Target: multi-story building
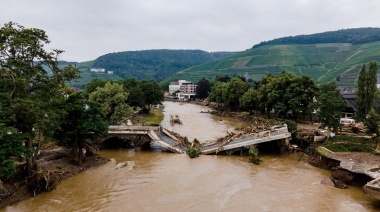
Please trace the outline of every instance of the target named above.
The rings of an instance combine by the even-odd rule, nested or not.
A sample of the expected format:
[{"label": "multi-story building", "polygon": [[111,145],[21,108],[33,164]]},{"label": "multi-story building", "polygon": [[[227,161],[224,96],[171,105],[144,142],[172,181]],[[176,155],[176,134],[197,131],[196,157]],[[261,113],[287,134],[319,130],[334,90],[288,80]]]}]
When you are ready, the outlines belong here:
[{"label": "multi-story building", "polygon": [[177,82],[171,82],[169,86],[169,94],[172,95],[175,93],[176,93],[176,97],[180,100],[188,100],[195,96],[196,94],[196,92],[197,84],[191,82],[191,81],[184,80],[180,80]]}]

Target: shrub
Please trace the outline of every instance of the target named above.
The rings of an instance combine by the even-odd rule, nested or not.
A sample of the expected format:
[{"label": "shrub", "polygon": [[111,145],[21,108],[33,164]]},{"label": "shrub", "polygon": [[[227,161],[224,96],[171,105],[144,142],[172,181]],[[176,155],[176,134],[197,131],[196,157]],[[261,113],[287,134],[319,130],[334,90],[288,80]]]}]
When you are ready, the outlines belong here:
[{"label": "shrub", "polygon": [[249,162],[252,163],[256,164],[256,165],[260,164],[261,160],[261,158],[260,160],[258,156],[259,152],[258,149],[255,147],[251,147],[249,151]]},{"label": "shrub", "polygon": [[297,128],[297,123],[293,120],[286,120],[285,119],[284,124],[286,124],[288,128],[288,131],[292,133],[296,132]]}]

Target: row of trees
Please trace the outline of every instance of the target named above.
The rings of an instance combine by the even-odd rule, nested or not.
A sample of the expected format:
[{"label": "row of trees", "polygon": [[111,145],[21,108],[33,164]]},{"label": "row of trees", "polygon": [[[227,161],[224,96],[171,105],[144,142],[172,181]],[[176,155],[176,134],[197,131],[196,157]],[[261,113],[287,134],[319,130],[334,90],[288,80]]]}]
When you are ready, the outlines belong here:
[{"label": "row of trees", "polygon": [[289,117],[296,119],[301,116],[305,117],[318,109],[318,118],[321,124],[335,130],[339,127],[339,120],[345,103],[341,96],[339,91],[334,84],[330,83],[318,86],[309,76],[304,75],[300,76],[288,72],[284,72],[279,76],[268,75],[262,78],[260,82],[246,82],[241,78],[235,77],[231,78],[226,81],[216,80],[209,97],[209,101],[220,103],[226,108],[233,110],[243,109],[253,111],[260,111],[267,114],[269,118],[273,111],[275,116]]},{"label": "row of trees", "polygon": [[[316,111],[318,120],[323,127],[328,127],[335,132],[340,126],[341,111],[347,106],[335,84],[331,83],[322,84],[318,86],[310,77],[305,75],[297,76],[292,73],[284,72],[279,76],[269,75],[261,79],[258,83],[250,81],[246,82],[242,77],[217,77],[210,93],[209,100],[215,102],[220,103],[226,108],[233,110],[241,109],[250,110],[258,110],[270,116],[272,110],[276,117],[280,115],[287,118],[290,113],[293,119],[297,119],[301,114],[303,117]],[[356,116],[357,120],[364,122],[368,129],[368,133],[375,133],[380,136],[380,107],[374,106],[374,101],[378,99],[377,80],[378,67],[377,62],[370,62],[368,70],[364,64],[359,74],[356,92],[356,108],[357,112]]]},{"label": "row of trees", "polygon": [[155,105],[161,103],[164,98],[164,94],[157,82],[150,80],[136,80],[131,78],[120,81],[105,81],[97,78],[91,80],[86,86],[84,93],[90,101],[98,102],[101,106],[103,116],[109,124],[115,124],[119,122],[123,119],[131,115],[133,111],[133,108],[139,108],[144,109],[149,112],[151,105]]},{"label": "row of trees", "polygon": [[291,111],[293,116],[297,117],[300,114],[304,114],[311,111],[310,105],[313,101],[313,98],[317,95],[319,88],[309,76],[304,75],[299,77],[292,73],[284,72],[279,76],[267,75],[255,87],[241,79],[236,77],[232,78],[226,82],[217,81],[213,87],[209,99],[214,102],[221,103],[226,107],[233,110],[239,109],[259,110],[269,114],[273,109],[277,115],[285,115]]}]

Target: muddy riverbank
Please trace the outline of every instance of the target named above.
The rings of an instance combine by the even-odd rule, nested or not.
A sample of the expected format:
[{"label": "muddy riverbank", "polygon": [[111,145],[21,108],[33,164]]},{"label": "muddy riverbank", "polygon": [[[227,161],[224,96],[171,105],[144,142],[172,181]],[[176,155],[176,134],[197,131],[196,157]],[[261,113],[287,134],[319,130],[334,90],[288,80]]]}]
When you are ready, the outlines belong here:
[{"label": "muddy riverbank", "polygon": [[21,201],[39,194],[40,192],[44,192],[49,185],[48,190],[54,189],[62,181],[80,173],[107,163],[110,159],[103,158],[96,154],[87,157],[80,165],[76,165],[71,162],[69,149],[50,144],[43,146],[38,160],[39,172],[44,173],[46,179],[39,182],[46,187],[37,193],[30,189],[27,180],[24,176],[23,170],[24,164],[18,165],[19,171],[16,175],[3,182],[2,188],[0,190],[1,195],[0,202],[0,209],[10,205]]}]

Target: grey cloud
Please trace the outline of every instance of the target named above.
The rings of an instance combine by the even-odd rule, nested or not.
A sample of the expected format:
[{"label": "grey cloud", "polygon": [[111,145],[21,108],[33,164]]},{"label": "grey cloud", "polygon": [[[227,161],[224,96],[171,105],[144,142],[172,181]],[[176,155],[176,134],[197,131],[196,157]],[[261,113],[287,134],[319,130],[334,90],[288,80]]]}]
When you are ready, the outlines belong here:
[{"label": "grey cloud", "polygon": [[363,1],[359,0],[270,0],[266,1],[258,0],[207,0],[203,1],[187,0],[112,0],[108,1],[98,0],[69,0],[65,1],[49,0],[2,0],[2,10],[0,16],[0,24],[10,21],[16,22],[26,27],[36,27],[45,30],[52,42],[48,47],[62,49],[66,51],[61,59],[72,61],[81,61],[92,60],[106,53],[122,51],[165,48],[170,49],[200,49],[208,51],[242,51],[259,42],[285,36],[316,33],[346,28],[363,27],[380,27],[378,23],[380,16],[378,9],[380,5],[380,1],[374,0]]}]

